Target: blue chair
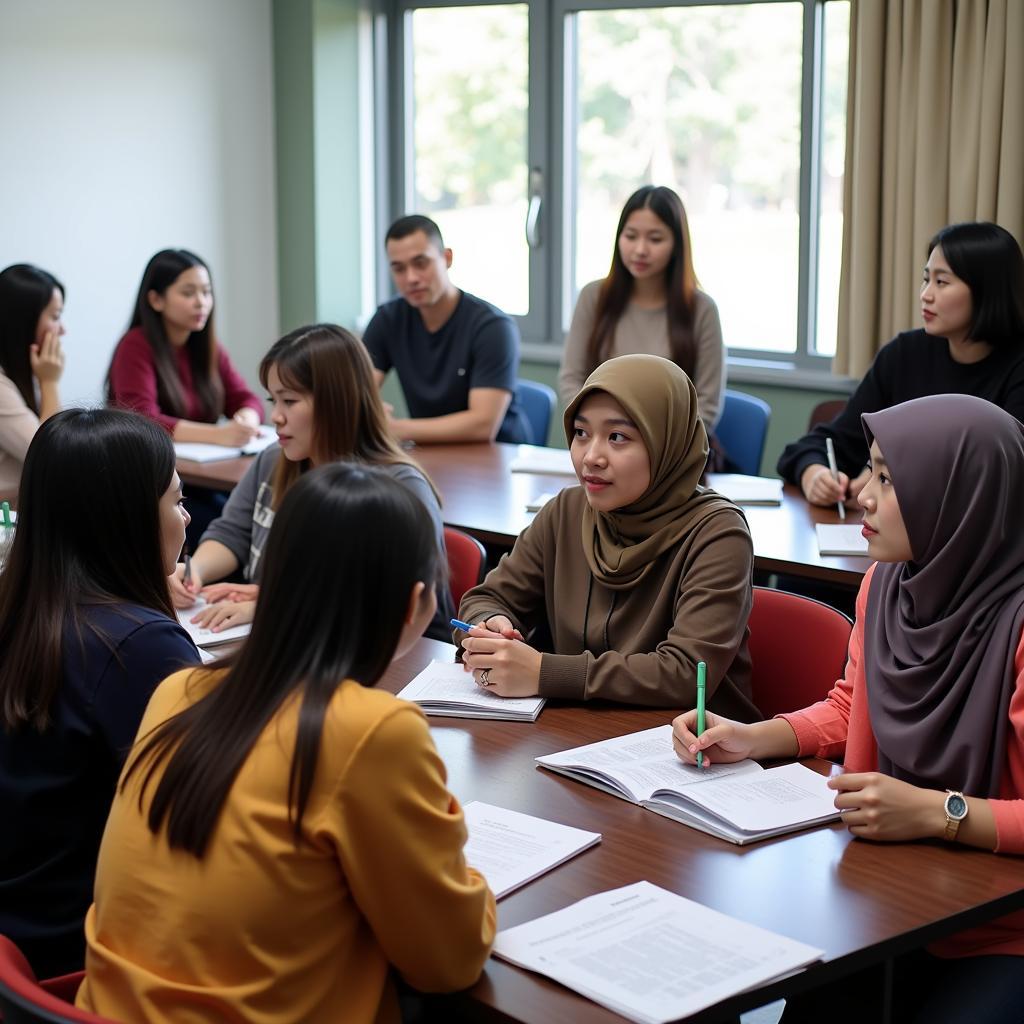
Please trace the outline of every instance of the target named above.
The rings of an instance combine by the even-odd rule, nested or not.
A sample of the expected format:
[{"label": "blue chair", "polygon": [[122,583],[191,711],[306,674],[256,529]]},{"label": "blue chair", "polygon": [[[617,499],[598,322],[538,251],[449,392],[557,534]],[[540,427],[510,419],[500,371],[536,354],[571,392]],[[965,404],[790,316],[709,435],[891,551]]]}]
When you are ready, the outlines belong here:
[{"label": "blue chair", "polygon": [[534,444],[546,446],[551,418],[556,402],[556,395],[553,389],[542,383],[520,378],[516,382],[515,397],[531,427]]},{"label": "blue chair", "polygon": [[759,398],[743,393],[726,389],[724,393],[723,410],[714,432],[724,448],[729,462],[736,472],[748,475],[759,475],[771,411],[770,406]]}]

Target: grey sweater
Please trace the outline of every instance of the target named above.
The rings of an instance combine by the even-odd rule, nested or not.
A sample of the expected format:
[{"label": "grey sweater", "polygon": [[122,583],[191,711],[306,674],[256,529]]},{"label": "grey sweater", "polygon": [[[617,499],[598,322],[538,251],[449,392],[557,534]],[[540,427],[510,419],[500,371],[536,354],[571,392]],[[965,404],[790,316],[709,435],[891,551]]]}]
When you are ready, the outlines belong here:
[{"label": "grey sweater", "polygon": [[[228,548],[237,559],[247,581],[259,583],[262,554],[274,519],[272,479],[280,454],[280,449],[275,443],[258,454],[242,479],[231,493],[220,517],[209,525],[200,542],[214,540]],[[381,467],[419,498],[431,520],[443,565],[446,561],[442,518],[439,504],[427,480],[419,470],[407,463]],[[438,610],[426,635],[448,640],[451,632],[449,622],[453,613],[453,607],[447,587],[438,587]]]}]

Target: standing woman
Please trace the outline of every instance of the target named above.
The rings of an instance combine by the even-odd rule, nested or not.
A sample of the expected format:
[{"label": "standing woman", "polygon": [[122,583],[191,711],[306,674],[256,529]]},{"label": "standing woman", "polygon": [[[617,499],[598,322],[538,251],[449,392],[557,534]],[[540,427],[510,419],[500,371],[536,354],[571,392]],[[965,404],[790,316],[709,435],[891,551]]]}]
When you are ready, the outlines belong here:
[{"label": "standing woman", "polygon": [[[210,524],[191,560],[189,587],[183,584],[183,566],[170,581],[175,602],[180,608],[191,605],[204,584],[222,580],[241,571],[248,584],[223,584],[205,588],[204,595],[212,605],[195,617],[199,624],[217,630],[252,620],[264,546],[277,509],[292,486],[312,467],[343,460],[382,467],[417,497],[429,519],[443,566],[445,549],[439,499],[428,478],[391,435],[366,348],[352,333],[335,325],[323,324],[300,327],[277,341],[260,363],[260,381],[268,391],[279,442],[260,453],[230,496],[220,518]],[[453,609],[447,585],[437,585],[438,610],[428,635],[448,640]]]},{"label": "standing woman", "polygon": [[17,943],[41,978],[81,969],[84,957],[83,921],[91,899],[99,842],[123,763],[153,689],[171,672],[199,661],[198,652],[175,619],[166,581],[183,543],[188,514],[183,510],[172,445],[166,433],[148,420],[124,411],[69,409],[42,423],[26,454],[15,539],[0,579],[0,835],[0,932]]},{"label": "standing woman", "polygon": [[[183,250],[163,250],[154,255],[144,271],[129,329],[117,345],[108,371],[107,388],[108,404],[142,413],[164,427],[176,442],[200,442],[240,448],[258,433],[263,407],[233,365],[225,349],[219,344],[214,327],[214,298],[209,268],[196,254]],[[223,494],[190,485],[187,495],[194,522],[188,534],[190,548],[223,506]],[[218,424],[221,415],[231,417],[227,423]]]},{"label": "standing woman", "polygon": [[[985,398],[1024,422],[1024,256],[1014,236],[994,223],[970,222],[945,226],[930,241],[920,294],[922,327],[901,333],[882,348],[844,409],[831,423],[817,425],[809,434],[785,447],[776,470],[785,480],[800,487],[809,503],[823,506],[854,500],[871,473],[860,416],[928,395],[959,393]],[[839,472],[837,481],[830,472],[826,448],[827,439],[832,438]]]},{"label": "standing woman", "polygon": [[241,1021],[368,1024],[399,1019],[392,970],[423,992],[453,991],[474,983],[487,957],[495,929],[494,900],[483,878],[464,863],[466,830],[462,809],[446,787],[444,769],[420,709],[374,687],[390,663],[413,644],[434,612],[433,582],[441,566],[433,531],[418,499],[382,469],[336,463],[305,474],[282,501],[264,553],[265,592],[258,605],[252,634],[240,651],[210,668],[178,673],[162,683],[149,705],[109,819],[99,860],[94,906],[87,919],[87,977],[76,998],[79,1006],[121,1022]]},{"label": "standing woman", "polygon": [[672,189],[647,185],[635,191],[626,202],[619,220],[611,267],[607,278],[589,283],[580,292],[565,346],[558,387],[563,401],[569,403],[592,371],[608,358],[630,353],[647,353],[671,359],[691,378],[696,389],[700,417],[710,435],[720,416],[725,378],[725,362],[720,320],[715,302],[699,289],[694,271],[687,216],[682,201]]},{"label": "standing woman", "polygon": [[692,383],[677,365],[654,355],[628,355],[609,360],[596,369],[565,411],[564,426],[580,487],[569,488],[547,503],[484,582],[464,595],[459,618],[476,626],[468,634],[459,632],[465,662],[479,684],[504,697],[539,695],[577,700],[602,699],[653,706],[695,705],[697,663],[706,662],[709,706],[749,722],[761,717],[751,700],[747,626],[751,603],[752,544],[743,514],[733,503],[699,485],[709,450]]},{"label": "standing woman", "polygon": [[[708,763],[815,756],[843,760],[845,773],[829,779],[846,824],[854,835],[884,843],[926,839],[1024,855],[1024,536],[1019,523],[1024,500],[1024,425],[988,401],[965,395],[935,395],[861,417],[872,464],[870,478],[858,494],[870,556],[876,560],[861,585],[845,674],[822,702],[766,722],[747,726],[712,714],[700,739],[694,735],[694,714],[689,711],[674,721],[675,750],[691,765],[701,748]],[[1016,912],[895,959],[893,964],[894,1020],[932,1024],[1018,1024],[1024,1004],[1024,913]],[[875,1020],[874,1008],[861,1000],[877,994],[885,978],[854,978],[787,1001],[784,1022]]]},{"label": "standing woman", "polygon": [[23,463],[30,443],[40,423],[59,411],[61,406],[58,385],[65,364],[60,338],[66,332],[62,320],[64,301],[64,286],[48,272],[28,264],[15,264],[0,272],[0,497],[16,499]]}]

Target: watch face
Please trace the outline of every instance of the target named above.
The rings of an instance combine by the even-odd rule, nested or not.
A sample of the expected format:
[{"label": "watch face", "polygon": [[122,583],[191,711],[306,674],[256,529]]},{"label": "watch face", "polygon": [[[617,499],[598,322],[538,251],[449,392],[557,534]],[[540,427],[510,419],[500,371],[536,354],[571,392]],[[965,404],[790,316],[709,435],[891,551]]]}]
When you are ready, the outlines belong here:
[{"label": "watch face", "polygon": [[946,797],[945,807],[947,815],[954,820],[961,820],[966,816],[967,810],[967,803],[963,796],[957,793],[951,793]]}]

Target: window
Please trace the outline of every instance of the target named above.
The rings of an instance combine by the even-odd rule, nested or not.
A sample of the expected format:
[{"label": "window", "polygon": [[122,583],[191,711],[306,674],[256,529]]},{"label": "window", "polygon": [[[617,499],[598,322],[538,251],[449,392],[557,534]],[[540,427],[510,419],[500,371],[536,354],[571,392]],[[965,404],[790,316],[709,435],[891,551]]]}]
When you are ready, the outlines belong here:
[{"label": "window", "polygon": [[425,0],[400,0],[393,25],[401,60],[393,62],[391,111],[403,127],[391,165],[401,170],[391,194],[401,197],[392,215],[415,210],[435,217],[454,253],[452,280],[519,317],[524,341],[560,345],[580,286],[607,273],[621,205],[634,189],[647,182],[673,186],[687,206],[697,277],[719,307],[726,342],[734,358],[826,369],[835,346],[841,244],[849,0],[752,0],[745,2],[616,5],[613,0],[528,0],[524,3],[444,6]]}]

